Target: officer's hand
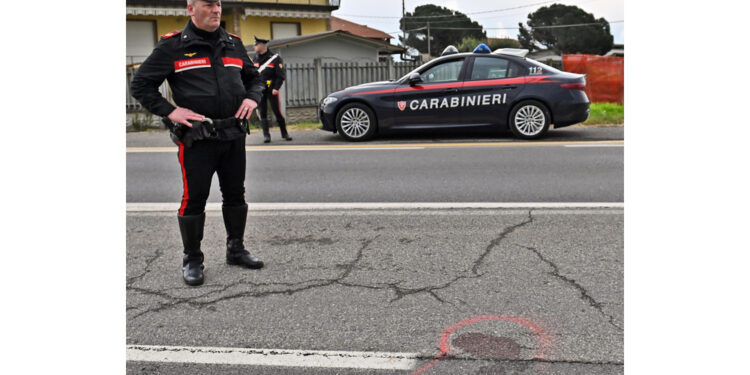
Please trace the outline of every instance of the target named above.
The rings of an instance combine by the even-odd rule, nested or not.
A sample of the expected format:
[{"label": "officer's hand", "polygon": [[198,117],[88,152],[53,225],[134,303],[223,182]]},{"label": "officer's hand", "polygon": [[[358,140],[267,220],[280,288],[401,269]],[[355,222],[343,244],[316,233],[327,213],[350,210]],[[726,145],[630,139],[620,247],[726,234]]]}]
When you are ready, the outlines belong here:
[{"label": "officer's hand", "polygon": [[279,91],[275,89],[272,90],[272,95],[278,95],[279,93]]},{"label": "officer's hand", "polygon": [[186,108],[178,107],[170,113],[168,117],[171,121],[191,127],[192,125],[189,120],[197,121],[201,121],[204,117],[204,116],[196,113]]},{"label": "officer's hand", "polygon": [[257,107],[257,103],[255,101],[246,98],[242,102],[237,112],[233,117],[240,119],[248,119],[251,117],[253,110]]}]

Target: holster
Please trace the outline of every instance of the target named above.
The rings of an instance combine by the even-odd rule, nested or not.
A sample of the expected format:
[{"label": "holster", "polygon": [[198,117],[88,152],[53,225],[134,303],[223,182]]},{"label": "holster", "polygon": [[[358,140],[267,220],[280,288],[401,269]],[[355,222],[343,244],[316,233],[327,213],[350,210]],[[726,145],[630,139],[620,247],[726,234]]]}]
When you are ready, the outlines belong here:
[{"label": "holster", "polygon": [[249,125],[247,120],[241,120],[233,117],[224,119],[205,119],[201,121],[190,121],[193,127],[188,127],[182,124],[174,123],[167,117],[163,117],[162,122],[166,125],[170,132],[170,138],[177,146],[181,143],[186,147],[191,147],[193,142],[201,140],[219,140],[218,130],[226,128],[237,127],[245,133],[249,134]]}]

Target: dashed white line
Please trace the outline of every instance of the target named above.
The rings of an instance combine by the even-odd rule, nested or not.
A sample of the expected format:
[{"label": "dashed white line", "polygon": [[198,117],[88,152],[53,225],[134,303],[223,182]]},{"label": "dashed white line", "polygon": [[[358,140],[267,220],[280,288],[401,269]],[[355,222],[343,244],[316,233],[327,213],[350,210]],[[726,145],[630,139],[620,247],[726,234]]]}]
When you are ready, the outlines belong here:
[{"label": "dashed white line", "polygon": [[126,361],[149,362],[206,364],[241,365],[287,367],[337,368],[392,370],[413,370],[418,363],[418,353],[361,352],[347,351],[329,351],[237,348],[204,347],[127,345],[126,350]]}]

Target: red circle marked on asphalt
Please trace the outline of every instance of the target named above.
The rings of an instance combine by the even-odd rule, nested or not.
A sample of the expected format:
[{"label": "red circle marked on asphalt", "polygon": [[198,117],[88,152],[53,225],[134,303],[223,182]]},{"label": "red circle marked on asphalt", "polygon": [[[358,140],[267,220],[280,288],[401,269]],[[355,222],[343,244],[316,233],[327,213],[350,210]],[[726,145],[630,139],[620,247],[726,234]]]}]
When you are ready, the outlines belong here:
[{"label": "red circle marked on asphalt", "polygon": [[532,322],[522,318],[510,316],[480,316],[464,320],[444,330],[440,340],[440,352],[435,359],[414,371],[411,375],[418,375],[432,367],[447,356],[450,351],[449,339],[453,332],[459,328],[469,325],[485,321],[506,321],[515,323],[524,326],[535,334],[538,338],[540,344],[535,353],[535,358],[540,359],[546,359],[547,351],[551,345],[551,340],[548,334],[536,324]]},{"label": "red circle marked on asphalt", "polygon": [[521,349],[521,345],[511,338],[506,337],[502,337],[476,332],[470,332],[468,333],[456,334],[451,340],[451,345],[455,348],[460,348],[463,352],[468,353],[477,358],[482,358],[498,360],[515,360],[520,359]]}]

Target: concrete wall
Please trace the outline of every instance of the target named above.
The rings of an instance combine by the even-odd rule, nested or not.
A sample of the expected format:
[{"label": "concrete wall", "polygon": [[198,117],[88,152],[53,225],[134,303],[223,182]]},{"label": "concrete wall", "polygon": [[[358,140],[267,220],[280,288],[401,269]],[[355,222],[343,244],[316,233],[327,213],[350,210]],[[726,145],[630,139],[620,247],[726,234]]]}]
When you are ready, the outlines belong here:
[{"label": "concrete wall", "polygon": [[[132,131],[136,130],[133,125],[136,120],[141,124],[142,130],[149,129],[166,129],[160,117],[152,115],[150,116],[143,110],[138,112],[126,113],[126,131]],[[310,106],[308,107],[302,107],[288,108],[283,112],[288,125],[302,122],[318,122],[317,114],[318,106]],[[271,126],[277,126],[275,118],[272,113],[268,113]],[[257,117],[257,111],[250,120],[255,125],[261,124]]]},{"label": "concrete wall", "polygon": [[316,106],[311,106],[309,107],[288,107],[285,114],[287,123],[292,124],[302,122],[319,122],[317,115],[318,107]]}]

